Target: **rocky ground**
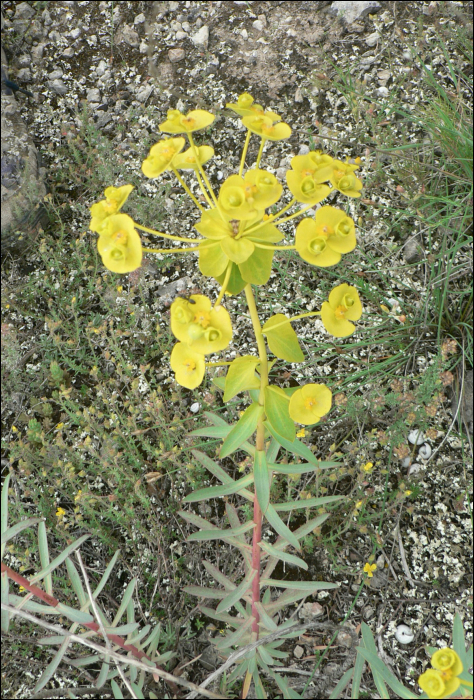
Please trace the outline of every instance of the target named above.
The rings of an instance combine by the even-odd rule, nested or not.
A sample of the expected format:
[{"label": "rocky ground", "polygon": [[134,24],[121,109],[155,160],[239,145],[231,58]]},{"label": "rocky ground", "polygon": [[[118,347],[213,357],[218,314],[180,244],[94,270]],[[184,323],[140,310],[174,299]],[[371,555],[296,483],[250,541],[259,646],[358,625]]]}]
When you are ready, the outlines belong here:
[{"label": "rocky ground", "polygon": [[[363,198],[349,203],[350,213],[361,221],[360,252],[346,267],[372,294],[356,337],[365,338],[380,315],[380,304],[389,304],[393,329],[428,297],[429,257],[442,250],[443,231],[428,240],[424,227],[411,215],[401,216],[407,198],[422,189],[421,181],[404,182],[389,150],[397,142],[424,141],[420,124],[398,117],[393,102],[408,113],[433,99],[422,74],[425,65],[449,85],[449,59],[463,61],[451,34],[459,24],[469,29],[471,2],[252,2],[2,2],[2,42],[6,55],[6,76],[34,96],[2,88],[2,116],[23,124],[40,158],[35,190],[24,193],[32,227],[18,239],[19,216],[13,208],[1,242],[6,254],[2,271],[4,319],[2,338],[16,332],[26,386],[41,360],[35,354],[44,326],[14,300],[25,278],[44,275],[34,241],[43,239],[34,214],[43,198],[42,182],[67,223],[65,255],[76,238],[93,247],[95,235],[88,233],[88,209],[106,186],[139,181],[141,223],[192,237],[195,215],[171,177],[144,181],[139,168],[169,108],[212,110],[218,117],[207,136],[217,152],[207,171],[215,187],[239,166],[242,126],[223,109],[245,90],[292,125],[292,137],[265,150],[264,165],[283,180],[291,157],[318,146],[341,158],[362,158]],[[360,520],[358,501],[344,516],[356,524],[346,541],[342,524],[332,549],[311,557],[310,574],[342,583],[336,597],[322,595],[308,615],[335,624],[343,619],[360,584],[362,567],[375,547],[376,573],[358,600],[350,625],[357,635],[362,619],[372,627],[381,656],[404,683],[411,686],[428,661],[423,647],[449,645],[454,613],[460,612],[468,638],[472,636],[470,479],[467,474],[469,446],[456,423],[456,401],[437,401],[417,390],[420,379],[434,369],[440,349],[428,331],[410,346],[410,357],[389,377],[384,415],[375,407],[383,390],[365,376],[362,397],[375,406],[370,422],[358,417],[358,404],[351,404],[357,433],[347,440],[346,396],[353,396],[357,382],[344,384],[331,438],[318,433],[321,454],[337,453],[348,467],[338,486],[353,496],[355,480],[365,507],[391,489],[382,527],[374,533],[371,514]],[[141,272],[125,284],[142,284],[151,320],[166,334],[168,305],[176,292],[215,293],[216,283],[201,278],[193,259],[165,271],[159,263],[164,257],[148,255]],[[301,312],[317,307],[319,281],[297,261],[276,257],[277,268],[260,300],[263,313],[284,311],[286,303]],[[356,375],[361,362],[382,361],[388,348],[365,346],[323,356],[320,365],[310,362],[291,368],[297,381],[316,376]],[[417,446],[415,413],[408,411],[406,438],[396,443],[397,459],[384,441],[398,403],[416,400],[435,411]],[[341,676],[354,649],[350,634],[307,690],[307,697],[325,697]],[[64,161],[64,145],[87,143],[82,127],[85,115],[108,145],[77,167]],[[16,434],[11,432],[28,403],[27,388],[5,400],[2,467],[8,466]],[[310,671],[326,635],[314,631],[295,646],[288,665],[296,674]],[[17,193],[21,175],[3,155],[16,149],[2,137],[2,203]],[[228,307],[235,315],[239,347],[228,351],[226,360],[254,344],[239,299],[231,299]],[[302,323],[298,331],[307,350],[327,341],[321,324]],[[183,661],[207,648],[207,637],[179,649]],[[172,374],[164,362],[153,379],[172,391]],[[467,388],[461,411],[466,436],[473,425]],[[29,697],[27,686],[11,681],[4,697]],[[367,461],[373,461],[378,474],[365,480],[353,477]],[[192,419],[196,397],[184,395],[182,409]],[[472,368],[464,365],[460,383],[472,387]],[[375,137],[387,122],[387,150]],[[461,268],[470,261],[463,249],[456,260]],[[407,625],[412,634],[407,645],[401,625]],[[251,142],[249,161],[256,158],[257,147]],[[436,38],[442,35],[446,52]],[[192,680],[206,677],[201,670]]]}]

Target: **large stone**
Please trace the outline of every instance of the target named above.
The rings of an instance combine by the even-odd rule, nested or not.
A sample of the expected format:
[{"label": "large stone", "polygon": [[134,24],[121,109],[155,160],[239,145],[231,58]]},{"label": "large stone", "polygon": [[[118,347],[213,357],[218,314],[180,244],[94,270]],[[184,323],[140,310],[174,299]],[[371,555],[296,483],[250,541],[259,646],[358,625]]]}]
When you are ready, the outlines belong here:
[{"label": "large stone", "polygon": [[1,232],[2,254],[17,252],[31,244],[47,221],[47,216],[43,201],[46,194],[46,188],[39,170],[37,150],[20,115],[16,98],[5,86],[3,81],[7,78],[6,69],[6,58],[2,48],[1,53],[2,98],[1,103]]},{"label": "large stone", "polygon": [[348,1],[336,1],[332,2],[329,12],[340,17],[347,24],[351,24],[363,18],[368,14],[377,13],[381,8],[380,3],[375,0],[369,0],[367,1],[350,2]]}]

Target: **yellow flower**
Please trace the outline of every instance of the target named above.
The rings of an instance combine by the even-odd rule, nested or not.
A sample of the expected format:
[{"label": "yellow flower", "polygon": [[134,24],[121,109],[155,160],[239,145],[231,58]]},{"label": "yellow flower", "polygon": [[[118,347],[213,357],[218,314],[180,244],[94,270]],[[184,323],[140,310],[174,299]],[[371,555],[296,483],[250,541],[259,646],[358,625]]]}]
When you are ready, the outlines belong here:
[{"label": "yellow flower", "polygon": [[355,330],[355,325],[351,322],[359,319],[362,314],[362,305],[357,290],[353,287],[346,284],[342,284],[332,290],[330,294],[327,302],[323,302],[321,309],[321,319],[324,325],[325,329],[335,337],[346,337],[352,334]]},{"label": "yellow flower", "polygon": [[377,569],[377,565],[376,564],[372,564],[366,563],[363,570],[368,575],[368,579],[373,577],[373,572]]},{"label": "yellow flower", "polygon": [[220,207],[231,220],[246,220],[252,218],[257,214],[273,204],[280,198],[283,188],[274,175],[264,169],[254,169],[246,172],[244,179],[238,175],[233,175],[227,178],[220,189],[218,202]]},{"label": "yellow flower", "polygon": [[371,471],[373,467],[373,463],[371,462],[367,462],[362,468],[364,471],[369,472]]},{"label": "yellow flower", "polygon": [[270,111],[266,111],[262,114],[242,117],[242,122],[251,132],[261,136],[262,138],[275,141],[289,138],[292,132],[291,127],[287,124],[280,121],[281,117],[275,113]]},{"label": "yellow flower", "polygon": [[300,388],[291,396],[289,406],[289,412],[290,416],[294,421],[304,425],[310,425],[318,422],[322,416],[329,412],[332,402],[332,394],[328,387],[324,385],[310,383]]},{"label": "yellow flower", "polygon": [[296,433],[296,437],[301,438],[301,437],[305,437],[306,433],[304,428],[303,428]]},{"label": "yellow flower", "polygon": [[215,120],[215,116],[209,112],[202,110],[191,110],[186,116],[176,109],[174,110],[168,110],[166,121],[159,125],[160,131],[168,133],[190,133],[208,127]]},{"label": "yellow flower", "polygon": [[363,503],[363,501],[359,501],[355,504],[355,508],[358,509],[360,509],[362,507]]},{"label": "yellow flower", "polygon": [[418,678],[419,685],[429,698],[443,698],[449,696],[459,688],[461,682],[458,677],[463,671],[463,665],[458,655],[453,649],[448,648],[444,648],[435,652],[431,659],[432,669],[429,669]]},{"label": "yellow flower", "polygon": [[171,163],[174,157],[181,152],[185,144],[185,140],[182,136],[177,138],[168,138],[161,141],[152,146],[148,156],[143,162],[142,167],[142,171],[147,178],[155,178],[171,167]]},{"label": "yellow flower", "polygon": [[333,170],[329,180],[335,189],[339,190],[340,192],[349,197],[360,197],[360,191],[363,187],[362,183],[354,174],[354,170],[358,169],[358,165],[354,165],[336,160],[333,161]]},{"label": "yellow flower", "polygon": [[237,103],[226,103],[226,108],[230,109],[242,117],[247,116],[252,116],[260,114],[263,114],[264,110],[262,106],[258,104],[254,103],[254,99],[249,93],[243,93],[239,95]]},{"label": "yellow flower", "polygon": [[113,272],[122,273],[127,273],[135,270],[140,267],[142,260],[142,248],[140,238],[134,227],[133,219],[127,215],[123,214],[116,214],[107,218],[106,227],[99,237],[97,243],[98,249],[105,267]]},{"label": "yellow flower", "polygon": [[191,350],[204,355],[218,352],[228,346],[232,337],[232,328],[230,316],[222,306],[211,308],[211,302],[208,297],[201,295],[191,295],[189,300],[178,297],[171,306],[171,329],[176,338],[183,343],[187,344]]},{"label": "yellow flower", "polygon": [[356,246],[355,225],[353,219],[345,214],[342,210],[327,205],[318,209],[314,219],[309,218],[303,219],[297,227],[295,241],[296,250],[305,261],[319,267],[327,267],[337,264],[341,258],[341,254],[351,252]]},{"label": "yellow flower", "polygon": [[177,169],[198,169],[198,162],[201,165],[205,164],[214,154],[214,150],[211,146],[204,145],[195,148],[198,154],[198,161],[197,163],[192,147],[186,151],[175,156],[173,160],[173,166]]},{"label": "yellow flower", "polygon": [[194,389],[202,383],[205,372],[205,362],[204,355],[195,351],[184,343],[178,342],[174,347],[171,353],[170,362],[171,367],[175,374],[176,381],[182,386],[189,389]]},{"label": "yellow flower", "polygon": [[56,512],[56,517],[61,520],[62,520],[66,512],[62,507],[58,507],[57,511]]},{"label": "yellow flower", "polygon": [[90,225],[90,230],[98,233],[102,233],[106,224],[107,219],[112,215],[117,214],[127,199],[130,193],[135,188],[131,185],[125,185],[121,187],[109,187],[104,192],[106,199],[93,204],[90,210],[92,219]]},{"label": "yellow flower", "polygon": [[291,163],[290,180],[296,184],[297,180],[296,175],[303,179],[310,176],[315,183],[321,183],[329,181],[330,177],[332,176],[334,159],[332,157],[317,150],[304,155],[299,155],[292,158]]}]

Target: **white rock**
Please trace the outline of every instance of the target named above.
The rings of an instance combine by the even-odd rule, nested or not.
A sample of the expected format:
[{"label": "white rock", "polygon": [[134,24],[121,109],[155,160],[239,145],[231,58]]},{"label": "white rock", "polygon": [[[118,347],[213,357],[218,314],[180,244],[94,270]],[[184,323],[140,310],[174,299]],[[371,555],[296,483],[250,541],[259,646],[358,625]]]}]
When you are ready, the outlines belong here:
[{"label": "white rock", "polygon": [[306,144],[302,144],[299,149],[298,154],[299,155],[305,155],[309,153],[310,151],[309,146]]},{"label": "white rock", "polygon": [[395,637],[399,643],[404,644],[410,644],[413,640],[415,636],[410,628],[404,624],[400,624],[397,628],[395,632]]},{"label": "white rock", "polygon": [[419,457],[424,460],[429,459],[432,453],[432,450],[429,444],[425,443],[420,448],[418,454]]},{"label": "white rock", "polygon": [[365,42],[369,47],[371,47],[375,46],[378,42],[380,38],[380,33],[376,31],[372,33],[366,37]]},{"label": "white rock", "polygon": [[97,102],[97,103],[101,101],[100,91],[96,88],[93,88],[87,91],[87,101],[90,102]]},{"label": "white rock", "polygon": [[248,33],[246,29],[245,28],[241,30],[241,35],[244,40],[247,40],[248,38]]},{"label": "white rock", "polygon": [[416,445],[420,445],[424,443],[425,439],[425,437],[421,430],[417,430],[415,429],[410,432],[408,436],[408,441],[412,444]]},{"label": "white rock", "polygon": [[203,25],[198,32],[191,36],[191,40],[195,46],[200,47],[207,48],[208,44],[209,36],[209,29],[207,25]]},{"label": "white rock", "polygon": [[187,37],[187,33],[184,31],[177,31],[175,36],[178,41],[185,39]]},{"label": "white rock", "polygon": [[389,95],[389,91],[388,88],[387,88],[383,86],[383,87],[378,88],[376,91],[379,96],[384,97],[388,96]]},{"label": "white rock", "polygon": [[401,461],[401,466],[405,468],[409,467],[411,463],[411,456],[404,458]]},{"label": "white rock", "polygon": [[200,405],[197,401],[190,406],[190,410],[192,413],[196,413],[198,412],[200,408]]},{"label": "white rock", "polygon": [[376,12],[382,8],[378,1],[359,1],[355,2],[341,1],[336,1],[332,2],[329,12],[334,15],[340,16],[346,24],[351,24],[357,20],[364,18],[367,14]]},{"label": "white rock", "polygon": [[252,24],[253,27],[258,31],[262,31],[264,27],[263,23],[261,20],[257,19]]},{"label": "white rock", "polygon": [[146,20],[145,14],[141,13],[134,18],[134,25],[143,24]]}]

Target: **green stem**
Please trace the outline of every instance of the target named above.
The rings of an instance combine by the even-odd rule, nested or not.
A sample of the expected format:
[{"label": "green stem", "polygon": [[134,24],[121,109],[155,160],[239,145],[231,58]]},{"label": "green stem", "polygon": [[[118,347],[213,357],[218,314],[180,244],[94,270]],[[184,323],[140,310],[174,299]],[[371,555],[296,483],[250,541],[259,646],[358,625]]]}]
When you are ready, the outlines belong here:
[{"label": "green stem", "polygon": [[262,156],[265,143],[267,139],[262,136],[260,145],[257,157],[256,166],[257,170],[259,167],[260,161]]},{"label": "green stem", "polygon": [[190,197],[201,212],[205,210],[188,187],[176,168],[172,164],[171,166],[173,171],[178,180],[183,188]]},{"label": "green stem", "polygon": [[281,326],[283,326],[288,322],[292,322],[299,319],[311,316],[320,315],[322,315],[320,311],[316,312],[309,312],[294,316],[271,327],[272,332],[276,329]]},{"label": "green stem", "polygon": [[138,224],[134,221],[134,226],[139,229],[151,234],[177,241],[189,243],[189,242],[193,243],[197,242],[195,240],[188,238],[181,237],[168,234],[151,229]]},{"label": "green stem", "polygon": [[142,248],[143,252],[160,253],[185,253],[199,250],[198,245],[197,247],[187,248],[175,248],[162,249],[146,248]]},{"label": "green stem", "polygon": [[213,201],[215,206],[217,207],[217,200],[215,196],[214,192],[205,172],[199,160],[199,154],[194,142],[191,132],[187,134],[187,135],[197,164],[202,177],[208,189]]},{"label": "green stem", "polygon": [[253,245],[258,248],[273,250],[292,250],[296,249],[296,245],[277,246],[271,245],[267,245],[252,241]]},{"label": "green stem", "polygon": [[245,160],[251,135],[251,134],[250,130],[247,130],[247,133],[245,141],[241,159],[239,171],[239,176],[242,176],[243,170],[245,164]]},{"label": "green stem", "polygon": [[195,171],[196,177],[199,185],[207,202],[212,209],[213,207],[212,200],[211,200],[207,191],[199,174],[199,172]]},{"label": "green stem", "polygon": [[259,319],[254,296],[251,285],[247,284],[244,289],[249,310],[256,338],[259,353],[260,363],[261,389],[260,387],[259,405],[264,405],[264,390],[268,383],[268,361],[265,340],[262,332],[262,328]]},{"label": "green stem", "polygon": [[214,308],[218,307],[220,304],[227,288],[230,278],[233,263],[229,262],[223,282],[217,299],[213,307]]}]

